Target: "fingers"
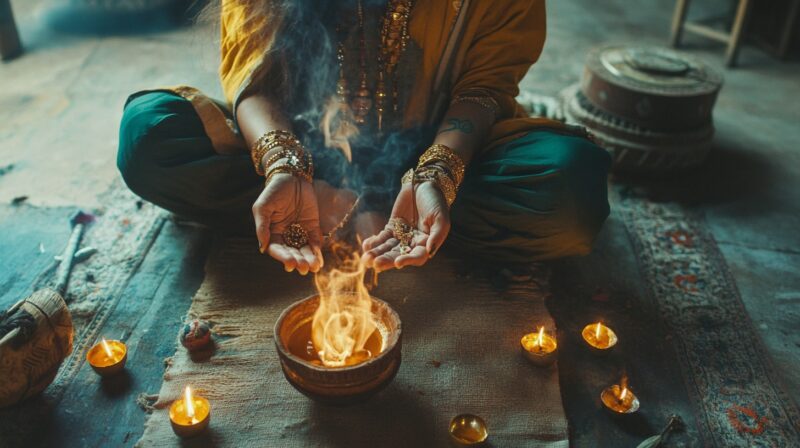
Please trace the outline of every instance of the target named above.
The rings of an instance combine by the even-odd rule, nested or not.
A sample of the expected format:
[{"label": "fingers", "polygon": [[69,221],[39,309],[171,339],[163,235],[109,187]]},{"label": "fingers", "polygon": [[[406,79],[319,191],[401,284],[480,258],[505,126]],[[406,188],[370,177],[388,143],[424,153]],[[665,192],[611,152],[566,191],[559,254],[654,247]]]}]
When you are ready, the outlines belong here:
[{"label": "fingers", "polygon": [[431,227],[430,233],[427,242],[427,251],[431,258],[434,256],[446,239],[450,229],[450,223],[449,219],[450,218],[438,213]]},{"label": "fingers", "polygon": [[324,261],[321,248],[322,246],[322,236],[321,229],[319,225],[319,221],[309,222],[304,225],[307,229],[309,241],[309,245],[300,248],[300,252],[309,264],[309,271],[316,274],[324,265]]},{"label": "fingers", "polygon": [[282,238],[276,235],[276,241],[269,244],[268,254],[272,257],[283,264],[286,272],[293,272],[297,267],[297,261],[289,247],[284,245]]},{"label": "fingers", "polygon": [[394,260],[394,267],[398,269],[408,266],[422,266],[428,261],[429,257],[428,252],[424,245],[418,245],[411,250],[408,254],[400,255]]},{"label": "fingers", "polygon": [[366,252],[381,244],[385,243],[389,238],[393,237],[393,232],[388,229],[384,229],[378,233],[378,234],[366,239],[362,244],[362,248],[364,252]]},{"label": "fingers", "polygon": [[262,254],[266,251],[270,241],[270,227],[273,210],[268,202],[262,202],[262,198],[260,196],[257,201],[253,204],[252,211],[254,218],[256,229],[256,234],[259,245],[259,250]]},{"label": "fingers", "polygon": [[[299,249],[299,252],[305,261],[309,269],[305,272],[310,272],[314,273],[318,272],[321,266],[321,253],[319,257],[312,248],[313,247],[307,245]],[[298,268],[298,270],[301,274],[306,275],[303,271]]]},{"label": "fingers", "polygon": [[375,263],[376,263],[378,258],[387,253],[393,250],[399,243],[398,239],[391,237],[383,243],[366,252],[362,256],[362,260],[367,267],[376,267]]},{"label": "fingers", "polygon": [[390,269],[394,267],[396,258],[400,256],[399,248],[393,246],[391,249],[384,252],[380,255],[374,258],[372,265],[376,272],[384,271]]},{"label": "fingers", "polygon": [[296,267],[297,270],[301,275],[305,275],[309,272],[310,266],[309,262],[303,254],[302,254],[300,249],[289,247],[288,250],[295,259]]}]

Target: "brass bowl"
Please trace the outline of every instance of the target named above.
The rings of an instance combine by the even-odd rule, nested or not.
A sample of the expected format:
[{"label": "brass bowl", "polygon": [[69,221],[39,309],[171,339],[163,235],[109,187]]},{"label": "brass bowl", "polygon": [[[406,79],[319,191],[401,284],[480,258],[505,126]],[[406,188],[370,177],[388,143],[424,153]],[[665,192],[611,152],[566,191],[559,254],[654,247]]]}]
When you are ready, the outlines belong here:
[{"label": "brass bowl", "polygon": [[335,405],[347,405],[362,401],[381,390],[391,382],[400,367],[401,359],[402,325],[399,316],[386,302],[373,298],[373,311],[382,322],[388,332],[387,340],[380,354],[358,364],[342,367],[327,367],[313,364],[291,353],[288,347],[289,340],[292,334],[310,321],[319,305],[319,296],[315,295],[290,305],[280,316],[274,328],[274,339],[284,375],[288,382],[301,393],[318,402]]}]

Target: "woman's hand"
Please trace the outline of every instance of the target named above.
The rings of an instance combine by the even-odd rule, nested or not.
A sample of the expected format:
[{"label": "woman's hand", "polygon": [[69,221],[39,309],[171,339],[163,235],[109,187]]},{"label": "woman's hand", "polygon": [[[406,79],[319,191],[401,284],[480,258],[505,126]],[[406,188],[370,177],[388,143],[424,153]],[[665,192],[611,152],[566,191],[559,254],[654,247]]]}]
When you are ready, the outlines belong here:
[{"label": "woman's hand", "polygon": [[[260,251],[265,252],[283,264],[286,271],[291,272],[296,269],[301,275],[319,271],[323,264],[321,245],[322,240],[317,200],[312,184],[289,174],[280,173],[273,176],[252,207]],[[295,221],[308,232],[309,244],[299,249],[288,246],[284,243],[282,235],[286,228]]]},{"label": "woman's hand", "polygon": [[[368,267],[372,267],[378,272],[393,268],[401,269],[406,266],[422,266],[436,253],[445,240],[450,230],[450,218],[448,205],[443,194],[431,181],[414,185],[413,192],[411,184],[404,184],[393,206],[392,218],[399,218],[417,227],[407,253],[402,253],[399,240],[394,235],[391,220],[382,231],[364,241],[362,259]],[[416,200],[417,222],[414,222],[414,200]]]}]

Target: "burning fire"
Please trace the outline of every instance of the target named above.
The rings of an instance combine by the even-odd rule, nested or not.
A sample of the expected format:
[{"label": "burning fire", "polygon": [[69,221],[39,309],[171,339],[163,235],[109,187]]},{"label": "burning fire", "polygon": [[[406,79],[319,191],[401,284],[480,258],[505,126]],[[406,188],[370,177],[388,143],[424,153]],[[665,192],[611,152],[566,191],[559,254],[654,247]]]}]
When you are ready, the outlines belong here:
[{"label": "burning fire", "polygon": [[112,352],[104,337],[102,338],[101,339],[101,344],[108,358],[113,359],[114,357]]},{"label": "burning fire", "polygon": [[365,348],[368,339],[378,329],[379,320],[372,311],[372,299],[364,283],[366,268],[360,261],[357,252],[344,260],[340,268],[316,275],[315,282],[320,298],[320,304],[313,317],[311,333],[311,339],[321,361],[326,367],[339,367],[355,364],[376,355]]},{"label": "burning fire", "polygon": [[626,398],[628,394],[628,378],[626,374],[624,374],[621,379],[620,382],[619,388],[621,389],[618,399],[622,403]]},{"label": "burning fire", "polygon": [[537,338],[535,342],[535,346],[542,347],[543,347],[543,345],[544,327],[542,325],[539,330]]},{"label": "burning fire", "polygon": [[184,402],[186,410],[186,416],[192,419],[195,415],[193,400],[190,387],[186,386],[184,393]]}]

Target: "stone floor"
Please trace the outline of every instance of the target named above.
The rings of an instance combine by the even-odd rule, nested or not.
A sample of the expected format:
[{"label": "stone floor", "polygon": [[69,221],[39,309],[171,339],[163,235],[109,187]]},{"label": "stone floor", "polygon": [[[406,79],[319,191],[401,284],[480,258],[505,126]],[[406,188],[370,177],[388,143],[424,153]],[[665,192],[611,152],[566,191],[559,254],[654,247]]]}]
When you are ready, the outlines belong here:
[{"label": "stone floor", "polygon": [[[66,237],[65,210],[96,207],[100,196],[118,176],[114,165],[118,123],[127,93],[143,88],[189,83],[220,97],[216,74],[215,33],[209,25],[158,30],[159,22],[145,33],[97,34],[62,31],[71,20],[55,16],[58,2],[43,0],[12,0],[26,53],[20,58],[0,65],[0,173],[0,247],[6,250],[0,270],[0,306],[6,306],[26,290],[36,265],[31,259],[41,241],[56,248]],[[800,152],[797,148],[800,87],[800,63],[781,62],[748,45],[741,53],[739,69],[725,71],[726,84],[719,97],[715,117],[717,131],[714,150],[704,166],[679,178],[641,181],[653,197],[682,202],[702,212],[735,277],[747,308],[793,397],[800,402],[800,289]],[[633,9],[629,1],[558,0],[549,3],[549,37],[543,56],[523,82],[523,87],[551,95],[579,79],[584,55],[589,48],[602,43],[664,44],[667,39],[673,3],[663,0],[640,0]],[[194,277],[199,263],[186,261],[177,240],[197,244],[197,235],[180,235],[172,228],[162,236],[173,240],[162,243],[150,268],[157,271],[171,253],[191,266]],[[690,36],[685,49],[721,68],[723,48]],[[75,444],[101,445],[87,431],[75,433]],[[181,302],[175,307],[163,307],[172,320],[180,318],[188,304]],[[129,446],[139,437],[136,433],[114,441]],[[572,441],[591,447],[591,440],[576,435]],[[24,207],[10,205],[13,199],[27,196]],[[145,382],[150,391],[157,390],[158,377]],[[711,2],[710,13],[719,2]],[[202,250],[191,252],[202,258]]]}]

